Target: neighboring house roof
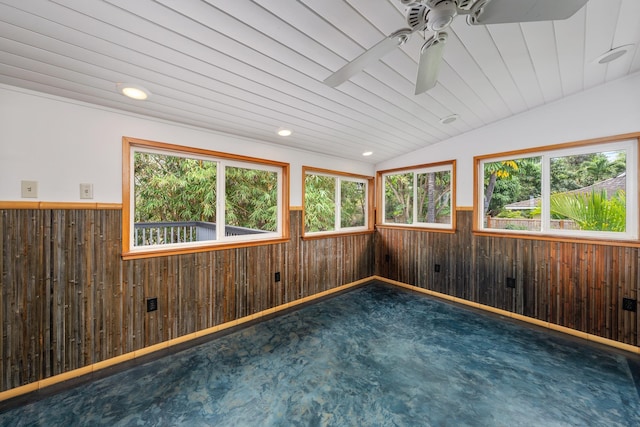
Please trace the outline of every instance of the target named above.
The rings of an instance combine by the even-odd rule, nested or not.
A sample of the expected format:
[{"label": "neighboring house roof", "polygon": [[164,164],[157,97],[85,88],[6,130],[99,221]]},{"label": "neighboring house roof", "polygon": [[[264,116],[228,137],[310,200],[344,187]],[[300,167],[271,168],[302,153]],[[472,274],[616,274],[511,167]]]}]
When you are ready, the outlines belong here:
[{"label": "neighboring house roof", "polygon": [[[614,195],[617,191],[621,190],[626,191],[626,173],[619,175],[619,176],[598,182],[588,186],[566,192],[566,194],[585,193],[590,193],[593,191],[598,192],[605,190],[608,198]],[[512,203],[504,206],[505,209],[510,210],[527,210],[536,208],[540,201],[539,197]]]}]

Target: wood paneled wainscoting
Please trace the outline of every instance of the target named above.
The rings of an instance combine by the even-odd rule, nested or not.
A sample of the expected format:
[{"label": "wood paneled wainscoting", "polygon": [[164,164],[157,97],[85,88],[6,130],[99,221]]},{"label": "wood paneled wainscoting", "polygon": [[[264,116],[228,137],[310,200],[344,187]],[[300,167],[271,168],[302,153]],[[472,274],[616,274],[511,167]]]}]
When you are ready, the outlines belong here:
[{"label": "wood paneled wainscoting", "polygon": [[[302,212],[293,208],[290,213],[291,239],[286,243],[123,261],[121,257],[122,214],[119,206],[86,208],[75,206],[69,209],[41,206],[37,208],[0,208],[0,317],[2,321],[2,340],[0,344],[0,392],[17,388],[34,390],[48,383],[46,379],[70,372],[87,374],[96,366],[113,364],[115,359],[130,358],[180,337],[186,337],[281,307],[374,275],[374,234],[366,234],[311,240],[301,240]],[[157,298],[158,311],[147,312],[146,298]],[[281,282],[274,281],[275,272],[281,272]]]},{"label": "wood paneled wainscoting", "polygon": [[[469,210],[457,210],[457,230],[454,234],[434,232],[381,228],[377,232],[376,261],[377,275],[393,280],[525,316],[552,324],[637,347],[640,343],[638,336],[640,328],[636,302],[636,311],[623,310],[623,297],[637,300],[640,293],[639,269],[640,265],[639,248],[620,245],[567,242],[525,239],[512,237],[476,235],[472,233],[473,212]],[[441,271],[436,273],[436,263]]]}]

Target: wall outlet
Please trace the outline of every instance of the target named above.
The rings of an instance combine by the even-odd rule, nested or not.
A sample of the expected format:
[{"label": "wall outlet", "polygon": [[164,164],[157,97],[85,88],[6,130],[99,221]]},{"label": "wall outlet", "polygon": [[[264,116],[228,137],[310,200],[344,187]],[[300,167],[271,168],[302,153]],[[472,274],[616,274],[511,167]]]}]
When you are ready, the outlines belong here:
[{"label": "wall outlet", "polygon": [[148,298],[146,299],[147,311],[148,312],[156,311],[158,308],[158,304],[157,297],[153,297],[155,298]]},{"label": "wall outlet", "polygon": [[439,272],[441,271],[441,267],[440,264],[435,264],[434,267],[434,272],[438,273]]},{"label": "wall outlet", "polygon": [[635,312],[637,311],[637,300],[635,299],[627,298],[623,298],[623,302],[622,306],[623,310]]},{"label": "wall outlet", "polygon": [[275,282],[280,282],[281,278],[280,272],[276,272],[275,275]]},{"label": "wall outlet", "polygon": [[516,286],[516,279],[511,277],[507,277],[506,280],[506,287],[509,288],[515,288]]},{"label": "wall outlet", "polygon": [[87,183],[81,183],[80,186],[80,199],[93,199],[93,184]]},{"label": "wall outlet", "polygon": [[38,188],[38,182],[36,181],[21,181],[21,197],[24,198],[37,198]]}]

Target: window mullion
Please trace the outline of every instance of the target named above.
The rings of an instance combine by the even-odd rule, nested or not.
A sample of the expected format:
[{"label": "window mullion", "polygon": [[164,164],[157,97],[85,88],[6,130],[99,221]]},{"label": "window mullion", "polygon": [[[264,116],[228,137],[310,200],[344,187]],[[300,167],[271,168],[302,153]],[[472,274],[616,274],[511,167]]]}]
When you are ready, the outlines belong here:
[{"label": "window mullion", "polygon": [[626,168],[625,172],[626,188],[625,192],[626,218],[625,231],[636,239],[638,235],[638,201],[637,197],[638,191],[638,149],[637,144],[630,144],[624,147],[625,152]]},{"label": "window mullion", "polygon": [[336,178],[334,193],[335,203],[334,202],[335,207],[334,212],[334,230],[339,231],[341,227],[341,208],[340,204],[341,198],[341,178]]},{"label": "window mullion", "polygon": [[552,158],[547,154],[543,154],[541,161],[541,199],[541,232],[545,233],[551,231],[550,202],[550,186],[551,178],[550,174],[551,168],[550,162]]},{"label": "window mullion", "polygon": [[[365,206],[364,215],[365,215],[364,222],[365,227],[369,228],[369,203],[365,202]],[[364,181],[364,187],[365,195],[365,201],[369,200],[368,199],[369,190],[368,183]]]},{"label": "window mullion", "polygon": [[380,187],[382,188],[376,190],[381,192],[380,201],[381,206],[376,208],[380,210],[379,216],[381,224],[385,224],[387,222],[386,213],[386,206],[387,202],[386,193],[388,175],[382,175],[381,183]]},{"label": "window mullion", "polygon": [[486,196],[485,191],[485,187],[484,183],[486,178],[485,175],[485,165],[486,161],[478,162],[478,168],[475,172],[479,175],[479,179],[477,181],[477,192],[479,199],[475,202],[479,207],[477,210],[476,216],[481,228],[486,228],[487,222],[486,223],[485,204],[485,200]]},{"label": "window mullion", "polygon": [[225,235],[225,218],[226,214],[225,210],[226,198],[226,187],[225,164],[222,162],[217,162],[216,168],[217,166],[216,177],[217,175],[216,192],[216,240],[220,241],[224,239]]},{"label": "window mullion", "polygon": [[413,215],[412,220],[412,224],[414,224],[418,222],[418,208],[417,204],[418,198],[418,173],[414,171],[413,176],[413,185],[412,208]]},{"label": "window mullion", "polygon": [[[283,232],[282,227],[283,207],[283,203],[282,192],[279,191],[277,195],[277,225],[276,230],[279,235]],[[281,169],[277,173],[277,182],[278,188],[283,188],[283,175]]]}]

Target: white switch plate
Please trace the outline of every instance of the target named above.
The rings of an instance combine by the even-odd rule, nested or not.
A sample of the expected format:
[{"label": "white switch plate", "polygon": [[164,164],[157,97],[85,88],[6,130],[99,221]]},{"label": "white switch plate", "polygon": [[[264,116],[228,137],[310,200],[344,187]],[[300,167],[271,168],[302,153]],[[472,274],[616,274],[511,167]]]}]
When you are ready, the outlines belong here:
[{"label": "white switch plate", "polygon": [[21,181],[21,197],[24,198],[37,198],[38,186],[38,182],[36,181]]},{"label": "white switch plate", "polygon": [[81,183],[80,186],[80,199],[93,199],[93,184],[87,183]]}]

